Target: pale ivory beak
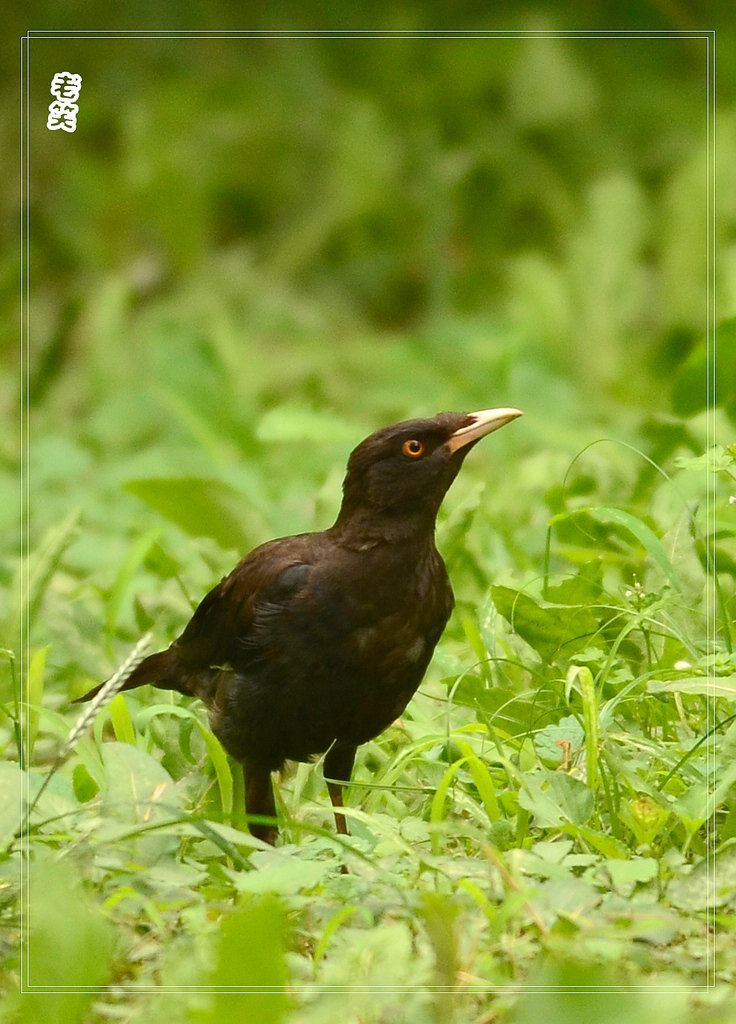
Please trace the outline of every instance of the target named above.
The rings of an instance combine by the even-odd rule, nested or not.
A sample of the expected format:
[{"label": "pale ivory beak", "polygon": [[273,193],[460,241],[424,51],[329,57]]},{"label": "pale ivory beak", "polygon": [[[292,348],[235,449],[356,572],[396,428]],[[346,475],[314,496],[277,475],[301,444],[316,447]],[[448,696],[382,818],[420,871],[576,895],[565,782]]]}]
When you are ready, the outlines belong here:
[{"label": "pale ivory beak", "polygon": [[513,408],[497,408],[499,409],[483,410],[468,414],[471,418],[470,423],[454,432],[446,443],[446,447],[453,452],[481,438],[523,415],[519,409]]}]

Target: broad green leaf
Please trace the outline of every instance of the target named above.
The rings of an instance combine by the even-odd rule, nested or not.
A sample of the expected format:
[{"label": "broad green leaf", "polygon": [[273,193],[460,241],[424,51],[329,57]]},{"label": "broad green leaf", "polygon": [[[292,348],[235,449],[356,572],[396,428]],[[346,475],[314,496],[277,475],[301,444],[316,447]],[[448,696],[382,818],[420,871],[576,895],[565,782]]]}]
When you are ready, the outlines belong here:
[{"label": "broad green leaf", "polygon": [[80,762],[73,769],[72,777],[75,797],[81,803],[87,802],[99,792],[99,787],[84,763]]},{"label": "broad green leaf", "polygon": [[583,565],[577,573],[558,584],[548,586],[544,593],[546,600],[555,604],[570,605],[590,605],[600,601],[603,590],[602,576],[603,567],[601,558],[595,558]]},{"label": "broad green leaf", "polygon": [[562,771],[552,771],[544,773],[538,772],[525,775],[524,786],[519,792],[519,804],[534,815],[536,824],[541,827],[556,827],[568,822],[578,826],[585,824],[591,816],[594,808],[593,794],[587,786],[578,779]]},{"label": "broad green leaf", "polygon": [[590,788],[578,778],[563,771],[551,772],[549,777],[550,788],[563,812],[566,820],[578,825],[586,824],[592,815],[594,808],[594,796]]},{"label": "broad green leaf", "polygon": [[263,854],[263,860],[259,862],[257,852],[253,859],[253,863],[259,870],[240,872],[235,878],[235,887],[241,892],[264,894],[271,893],[285,896],[312,889],[320,883],[327,873],[334,870],[329,861],[307,861],[296,859],[287,859],[282,855],[277,862],[269,862],[270,858],[268,853]]},{"label": "broad green leaf", "polygon": [[[669,806],[674,814],[680,819],[689,832],[694,833],[708,819],[715,809],[710,789],[706,782],[700,782],[689,785]],[[728,778],[720,778],[718,783],[727,782],[721,793],[721,798],[725,797],[728,790],[736,777],[736,765],[730,765],[726,773],[722,773]]]},{"label": "broad green leaf", "polygon": [[650,680],[647,684],[647,691],[651,693],[683,693],[695,695],[707,695],[713,697],[719,697],[736,698],[736,675],[721,677],[715,676],[699,676],[678,678],[670,680]]},{"label": "broad green leaf", "polygon": [[20,1000],[20,1020],[25,1024],[78,1024],[87,1019],[90,1005],[98,990],[111,976],[115,931],[96,903],[86,895],[79,876],[68,862],[44,860],[40,863],[29,863],[29,902],[26,926],[29,932],[27,959],[30,986],[47,991],[26,992]]},{"label": "broad green leaf", "polygon": [[674,464],[680,468],[693,472],[701,476],[705,473],[723,475],[731,481],[734,477],[734,471],[736,467],[736,458],[723,445],[715,444],[708,448],[703,454],[696,456],[679,456],[674,459]]},{"label": "broad green leaf", "polygon": [[[156,760],[137,747],[123,742],[103,743],[103,760],[107,775],[106,786],[103,796],[103,808],[106,815],[119,821],[146,826],[153,822],[168,820],[179,808],[179,796],[172,778]],[[131,843],[131,858],[141,864],[154,864],[163,854],[175,848],[176,842],[171,836],[154,834],[133,836]]]},{"label": "broad green leaf", "polygon": [[497,610],[508,620],[515,632],[540,654],[545,662],[562,655],[569,656],[589,645],[590,639],[598,629],[598,622],[590,610],[582,606],[542,605],[523,592],[500,586],[492,586],[492,597]]},{"label": "broad green leaf", "polygon": [[[137,747],[122,742],[108,742],[103,745],[103,762],[108,772],[108,780],[105,795],[105,801],[114,816],[126,821],[151,820],[152,816],[167,817],[173,807],[179,807],[179,796],[170,775],[154,758]],[[167,809],[165,813],[160,812],[164,805]]]},{"label": "broad green leaf", "polygon": [[0,783],[4,782],[4,776],[8,774],[12,787],[11,791],[16,803],[16,813],[20,815],[19,792],[21,796],[24,821],[27,807],[32,807],[31,824],[40,827],[42,831],[52,832],[58,828],[65,829],[69,822],[73,821],[79,806],[74,793],[72,782],[68,777],[58,772],[49,775],[48,769],[42,774],[36,770],[20,773],[18,785],[13,775],[14,765],[7,767],[0,762]]},{"label": "broad green leaf", "polygon": [[247,498],[238,491],[220,480],[191,477],[174,478],[153,478],[127,481],[125,488],[193,537],[210,537],[223,547],[240,549],[251,546],[252,538],[245,525],[252,517]]},{"label": "broad green leaf", "polygon": [[569,744],[570,752],[575,754],[582,745],[585,733],[578,719],[572,715],[561,718],[559,722],[550,724],[533,735],[534,745],[540,757],[559,765],[563,760],[565,744]]},{"label": "broad green leaf", "polygon": [[697,913],[702,911],[707,907],[733,905],[736,892],[736,842],[732,839],[714,855],[699,860],[688,874],[681,873],[672,878],[667,888],[667,897],[673,905],[683,910]]},{"label": "broad green leaf", "polygon": [[[286,990],[287,976],[284,948],[286,921],[284,910],[274,897],[267,896],[240,907],[223,918],[214,969],[210,981],[213,992],[212,1005],[208,1020],[226,1024],[276,1024],[284,1019],[288,1006]],[[241,993],[240,998],[233,998],[233,991]]]},{"label": "broad green leaf", "polygon": [[565,824],[562,829],[568,834],[580,838],[593,849],[599,851],[606,859],[626,859],[631,855],[628,847],[614,836],[606,834],[588,826],[582,825]]},{"label": "broad green leaf", "polygon": [[615,888],[624,895],[628,895],[636,884],[654,881],[658,876],[659,865],[657,859],[644,857],[637,857],[629,860],[612,859],[607,862],[606,869]]},{"label": "broad green leaf", "polygon": [[594,911],[600,901],[600,894],[592,882],[576,876],[569,870],[556,877],[543,878],[538,882],[530,899],[530,905],[550,924],[561,918],[571,918],[585,927],[590,925],[594,919]]}]

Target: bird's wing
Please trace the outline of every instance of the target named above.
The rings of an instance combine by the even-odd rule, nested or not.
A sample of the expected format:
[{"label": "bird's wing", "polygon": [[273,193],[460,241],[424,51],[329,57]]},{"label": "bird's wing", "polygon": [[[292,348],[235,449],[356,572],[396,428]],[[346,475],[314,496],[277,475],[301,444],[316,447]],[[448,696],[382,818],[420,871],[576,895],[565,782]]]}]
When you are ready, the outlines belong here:
[{"label": "bird's wing", "polygon": [[286,604],[305,584],[310,570],[308,545],[298,536],[273,541],[256,548],[245,558],[205,596],[174,646],[180,663],[203,668],[231,664],[236,660],[242,661],[243,641],[249,634],[260,608]]}]

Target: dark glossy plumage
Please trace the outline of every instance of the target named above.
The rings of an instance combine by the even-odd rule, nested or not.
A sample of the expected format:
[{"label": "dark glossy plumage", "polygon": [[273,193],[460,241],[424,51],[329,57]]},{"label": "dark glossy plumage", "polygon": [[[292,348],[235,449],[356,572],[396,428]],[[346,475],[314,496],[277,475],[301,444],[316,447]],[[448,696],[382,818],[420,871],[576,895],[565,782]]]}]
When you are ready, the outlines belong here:
[{"label": "dark glossy plumage", "polygon": [[[343,501],[336,523],[326,531],[277,539],[255,549],[203,599],[183,633],[167,650],[149,656],[132,673],[125,690],[147,683],[201,698],[209,710],[211,728],[228,752],[245,766],[247,811],[252,815],[275,816],[270,774],[288,760],[304,761],[326,752],[324,767],[339,831],[346,832],[340,782],[349,780],[357,746],[378,735],[400,715],[421,681],[453,606],[452,589],[434,542],[435,515],[468,450],[482,437],[520,415],[514,408],[471,413],[451,413],[395,424],[368,437],[352,453],[343,487]],[[273,824],[253,823],[253,833],[273,843],[277,832]]]}]

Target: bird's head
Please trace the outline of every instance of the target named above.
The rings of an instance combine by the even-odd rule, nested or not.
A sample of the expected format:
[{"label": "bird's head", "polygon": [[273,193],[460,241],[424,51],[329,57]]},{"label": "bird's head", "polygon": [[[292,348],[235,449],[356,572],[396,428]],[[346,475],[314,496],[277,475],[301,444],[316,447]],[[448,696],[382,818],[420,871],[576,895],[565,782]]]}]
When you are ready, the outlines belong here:
[{"label": "bird's head", "polygon": [[343,487],[343,502],[336,526],[345,526],[350,521],[360,521],[363,530],[370,521],[375,521],[377,531],[397,532],[403,522],[410,532],[422,524],[431,528],[444,495],[457,474],[469,450],[483,437],[523,414],[516,408],[499,408],[470,413],[462,412],[443,412],[434,417],[403,421],[377,431],[359,444],[351,454]]}]

